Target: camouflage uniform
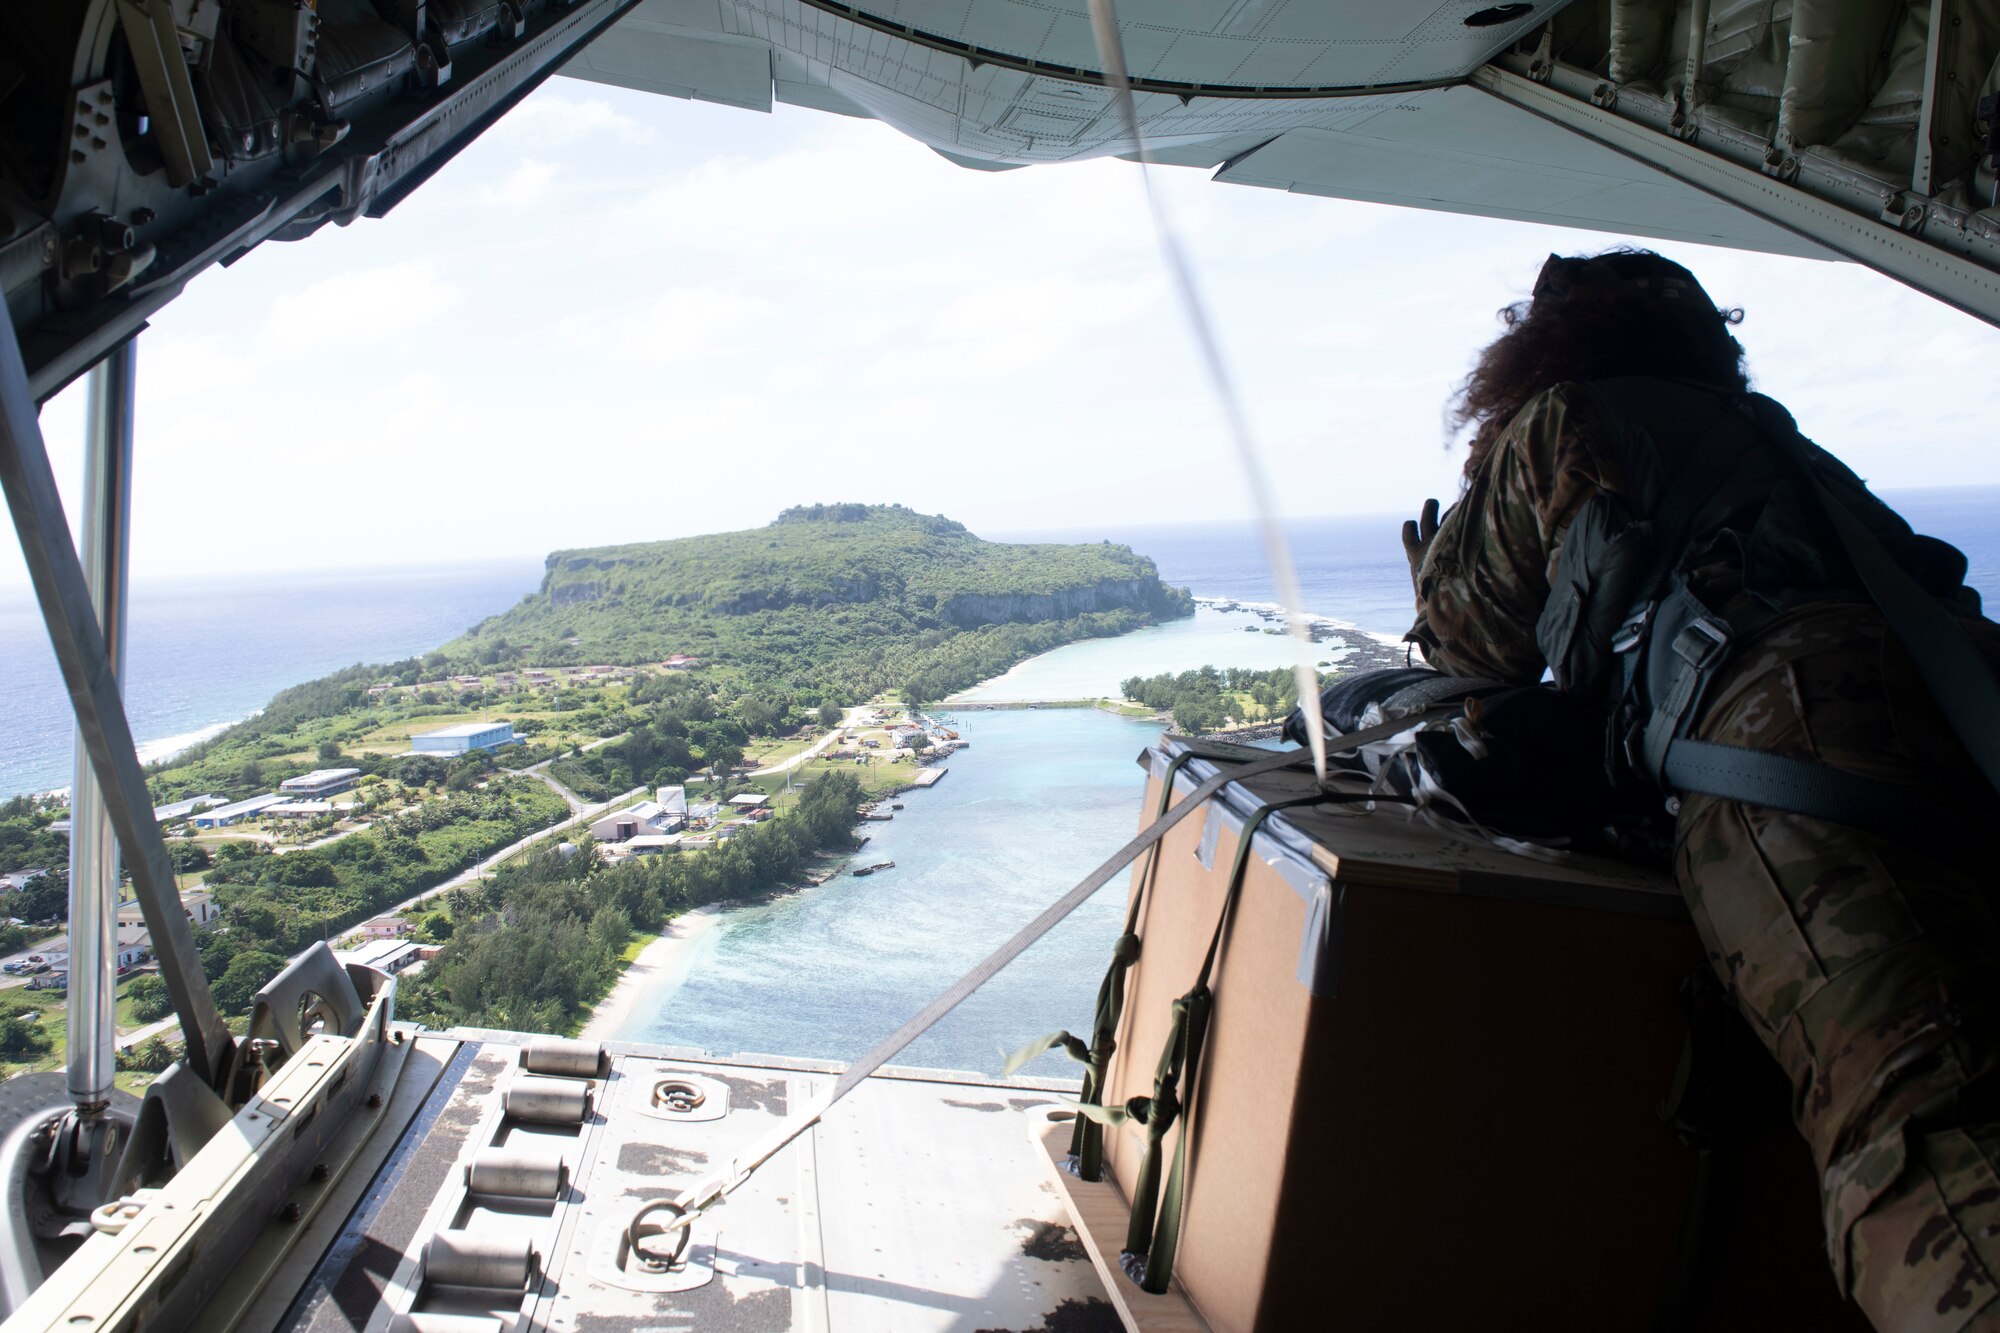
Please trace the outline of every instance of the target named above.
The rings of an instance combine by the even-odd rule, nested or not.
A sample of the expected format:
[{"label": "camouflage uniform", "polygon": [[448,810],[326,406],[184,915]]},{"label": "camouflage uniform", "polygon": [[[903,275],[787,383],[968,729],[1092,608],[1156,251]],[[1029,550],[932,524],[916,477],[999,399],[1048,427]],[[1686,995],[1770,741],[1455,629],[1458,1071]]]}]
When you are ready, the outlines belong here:
[{"label": "camouflage uniform", "polygon": [[[1843,825],[1696,794],[1685,797],[1675,827],[1676,874],[1715,971],[1793,1084],[1795,1121],[1820,1167],[1827,1246],[1836,1279],[1882,1331],[2000,1330],[2000,996],[2000,932],[1986,875],[1969,866],[1965,851],[1884,839]],[[1419,623],[1412,633],[1434,667],[1528,684],[1544,673],[1535,633],[1566,525],[1597,490],[1621,491],[1617,458],[1585,395],[1561,386],[1529,402],[1508,428],[1427,551],[1418,576]],[[1823,602],[1786,612],[1740,645],[1701,711],[1696,738],[1813,759],[1865,777],[1982,793],[1986,787],[1879,614],[1866,602]],[[1991,661],[2000,661],[1993,624],[1968,622]]]}]

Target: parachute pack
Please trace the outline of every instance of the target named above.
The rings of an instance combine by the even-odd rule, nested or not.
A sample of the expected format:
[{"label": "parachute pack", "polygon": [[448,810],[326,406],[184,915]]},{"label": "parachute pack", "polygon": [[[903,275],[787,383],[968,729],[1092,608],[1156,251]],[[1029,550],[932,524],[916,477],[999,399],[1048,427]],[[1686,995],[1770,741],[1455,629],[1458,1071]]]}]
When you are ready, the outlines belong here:
[{"label": "parachute pack", "polygon": [[[1784,408],[1766,398],[1666,380],[1623,379],[1585,385],[1624,468],[1628,494],[1598,493],[1567,529],[1537,635],[1553,680],[1528,687],[1455,677],[1420,668],[1364,673],[1329,684],[1320,701],[1328,738],[1461,698],[1465,707],[1349,757],[1382,787],[1412,800],[1430,816],[1523,842],[1650,840],[1683,793],[1700,792],[1881,832],[1954,844],[1995,793],[1954,791],[1870,779],[1805,758],[1695,740],[1690,734],[1714,682],[1741,646],[1788,609],[1829,601],[1870,601],[1880,610],[1975,762],[2000,790],[2000,689],[1961,621],[1980,612],[1978,594],[1964,585],[1965,556],[1947,543],[1915,533],[1849,470],[1802,436]],[[1304,718],[1294,712],[1285,735],[1304,744]]]}]

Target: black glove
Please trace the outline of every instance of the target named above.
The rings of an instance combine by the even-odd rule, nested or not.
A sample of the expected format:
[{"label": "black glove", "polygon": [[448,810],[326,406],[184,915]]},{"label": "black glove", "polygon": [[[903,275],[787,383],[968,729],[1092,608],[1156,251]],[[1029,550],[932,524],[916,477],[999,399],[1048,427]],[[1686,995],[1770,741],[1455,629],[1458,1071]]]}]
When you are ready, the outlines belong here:
[{"label": "black glove", "polygon": [[1414,589],[1426,554],[1439,529],[1439,501],[1433,498],[1424,502],[1418,520],[1406,521],[1402,527],[1402,541],[1410,567],[1412,582]]}]

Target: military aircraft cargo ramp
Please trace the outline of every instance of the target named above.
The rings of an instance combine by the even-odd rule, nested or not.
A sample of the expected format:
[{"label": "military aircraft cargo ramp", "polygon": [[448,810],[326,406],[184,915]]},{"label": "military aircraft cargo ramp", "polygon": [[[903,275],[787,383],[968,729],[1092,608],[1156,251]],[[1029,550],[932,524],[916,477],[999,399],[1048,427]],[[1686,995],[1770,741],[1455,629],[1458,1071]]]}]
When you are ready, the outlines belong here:
[{"label": "military aircraft cargo ramp", "polygon": [[[586,1333],[615,1330],[1258,1333],[1303,1328],[1763,1329],[1864,1327],[1827,1280],[1805,1149],[1782,1120],[1783,1098],[1730,1015],[1688,1000],[1702,954],[1678,895],[1656,870],[1578,853],[1549,860],[1372,807],[1268,751],[1171,737],[1145,754],[1151,809],[1165,786],[1218,785],[1130,876],[1133,934],[1100,1102],[1109,1122],[1084,1149],[1075,1083],[887,1068],[830,1103],[842,1065],[394,1023],[394,979],[351,967],[366,1007],[246,1044],[270,1068],[236,1114],[175,1166],[120,1183],[85,1223],[42,1217],[82,1244],[16,1309],[5,1330],[190,1328],[267,1333]],[[260,1023],[340,985],[314,949],[259,995]],[[1211,1013],[1191,1060],[1166,1060],[1193,986]],[[166,1079],[147,1100],[174,1135],[205,1105]],[[719,1206],[701,1206],[714,1179],[734,1181]],[[146,1109],[128,1159],[146,1160]]]},{"label": "military aircraft cargo ramp", "polygon": [[[654,1046],[592,1045],[484,1031],[426,1032],[394,1029],[384,1070],[296,1188],[244,1203],[266,1219],[243,1253],[217,1254],[201,1240],[202,1201],[177,1202],[180,1181],[200,1173],[198,1160],[164,1191],[135,1200],[134,1216],[102,1223],[74,1264],[54,1273],[7,1327],[148,1328],[184,1283],[218,1279],[183,1327],[333,1333],[682,1329],[796,1330],[1115,1329],[1118,1320],[1034,1155],[1024,1113],[1064,1101],[1058,1085],[1021,1080],[1003,1086],[929,1070],[875,1078],[680,1237],[659,1206],[819,1096],[838,1069],[805,1061],[720,1062]],[[153,1223],[184,1207],[198,1217],[165,1240]]]}]

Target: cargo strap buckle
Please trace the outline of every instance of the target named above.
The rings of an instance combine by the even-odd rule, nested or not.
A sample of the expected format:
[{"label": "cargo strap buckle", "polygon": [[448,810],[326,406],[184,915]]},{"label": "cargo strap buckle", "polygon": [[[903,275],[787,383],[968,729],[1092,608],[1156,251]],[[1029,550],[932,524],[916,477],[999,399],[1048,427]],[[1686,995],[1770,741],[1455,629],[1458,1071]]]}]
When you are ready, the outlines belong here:
[{"label": "cargo strap buckle", "polygon": [[1697,671],[1703,670],[1717,660],[1727,649],[1732,639],[1727,626],[1707,615],[1689,622],[1676,636],[1673,643],[1673,651]]},{"label": "cargo strap buckle", "polygon": [[1644,641],[1649,624],[1657,604],[1649,602],[1625,620],[1612,635],[1610,647],[1613,652],[1621,654],[1629,652],[1636,648]]}]

